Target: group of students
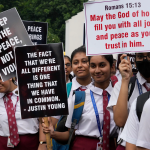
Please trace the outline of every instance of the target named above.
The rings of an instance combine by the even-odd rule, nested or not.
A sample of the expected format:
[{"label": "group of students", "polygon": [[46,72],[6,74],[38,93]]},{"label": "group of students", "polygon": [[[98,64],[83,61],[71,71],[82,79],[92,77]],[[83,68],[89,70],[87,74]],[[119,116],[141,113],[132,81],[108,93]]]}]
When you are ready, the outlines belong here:
[{"label": "group of students", "polygon": [[[55,127],[62,116],[53,116],[48,118],[49,122],[49,126],[45,126],[44,119],[41,123],[38,119],[21,119],[20,106],[17,86],[10,80],[3,82],[0,79],[0,131],[0,150],[8,150],[12,147],[17,150],[23,150],[28,149],[37,150],[46,150],[46,142],[45,133],[50,133],[51,138],[58,141],[64,142],[68,141],[72,120],[72,116],[74,109],[75,96],[74,91],[85,91],[85,100],[83,109],[79,123],[75,126],[75,130],[70,147],[71,150],[101,150],[99,149],[108,150],[136,150],[136,146],[138,146],[138,150],[146,149],[150,149],[149,119],[148,118],[150,109],[149,108],[150,102],[149,100],[145,103],[141,117],[139,122],[136,112],[136,100],[138,96],[150,90],[150,53],[137,53],[135,61],[138,72],[135,78],[134,88],[129,98],[129,87],[130,79],[132,76],[132,67],[129,58],[125,59],[126,55],[124,53],[121,57],[121,62],[119,65],[119,74],[121,74],[122,79],[116,80],[114,76],[111,76],[114,69],[113,56],[111,55],[86,56],[86,51],[85,46],[81,46],[72,52],[71,59],[68,56],[64,56],[66,79],[66,83],[72,82],[72,85],[70,93],[68,97],[68,102],[69,114],[67,117],[65,124],[67,130],[63,132],[55,131]],[[75,77],[70,75],[71,70]],[[118,135],[118,143],[115,141]]]}]

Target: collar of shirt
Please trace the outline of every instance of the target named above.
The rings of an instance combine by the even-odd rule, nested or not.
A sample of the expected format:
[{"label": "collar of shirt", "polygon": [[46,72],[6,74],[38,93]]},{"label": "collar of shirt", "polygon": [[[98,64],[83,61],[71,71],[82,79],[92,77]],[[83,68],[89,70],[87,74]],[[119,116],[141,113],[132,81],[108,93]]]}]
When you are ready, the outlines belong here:
[{"label": "collar of shirt", "polygon": [[120,73],[121,72],[117,69],[115,76],[118,76]]},{"label": "collar of shirt", "polygon": [[[91,85],[89,88],[93,93],[100,95],[102,95],[103,91],[103,90],[97,87],[96,88],[92,82]],[[109,94],[110,96],[113,88],[111,82],[110,82],[109,86],[105,89]]]},{"label": "collar of shirt", "polygon": [[140,84],[142,85],[147,82],[140,74],[138,71],[137,76],[137,78]]},{"label": "collar of shirt", "polygon": [[[12,91],[13,95],[18,96],[19,96],[18,92],[18,88],[17,88]],[[2,98],[5,94],[6,93],[0,93],[0,98]]]},{"label": "collar of shirt", "polygon": [[[75,76],[72,80],[72,90],[74,91],[78,89],[80,87],[82,87],[82,85],[77,82],[76,78]],[[91,84],[84,86],[88,88],[90,85]]]},{"label": "collar of shirt", "polygon": [[70,83],[70,79],[68,79],[67,83]]}]

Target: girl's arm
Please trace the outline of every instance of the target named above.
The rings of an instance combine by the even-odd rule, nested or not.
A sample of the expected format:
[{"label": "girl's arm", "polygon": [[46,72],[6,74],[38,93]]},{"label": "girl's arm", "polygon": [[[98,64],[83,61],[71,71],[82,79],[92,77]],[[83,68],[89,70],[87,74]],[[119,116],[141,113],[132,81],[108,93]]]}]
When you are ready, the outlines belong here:
[{"label": "girl's arm", "polygon": [[69,131],[62,132],[54,131],[54,127],[50,117],[48,117],[49,124],[49,128],[48,126],[47,128],[44,122],[44,119],[42,120],[43,122],[42,124],[43,128],[43,132],[46,133],[50,133],[51,137],[52,138],[59,141],[67,141],[69,138]]},{"label": "girl's arm", "polygon": [[125,54],[124,53],[121,57],[121,63],[119,65],[119,69],[122,76],[122,82],[120,91],[116,106],[113,106],[114,118],[114,120],[117,126],[122,127],[124,126],[128,116],[128,83],[129,85],[130,78],[132,74],[132,67],[128,56],[128,60],[126,60],[123,58],[127,55]]},{"label": "girl's arm", "polygon": [[[47,142],[46,141],[46,137],[44,133],[43,132],[42,126],[39,120],[39,141]],[[47,150],[46,144],[39,144],[38,150]]]},{"label": "girl's arm", "polygon": [[136,150],[136,145],[126,142],[126,150]]}]

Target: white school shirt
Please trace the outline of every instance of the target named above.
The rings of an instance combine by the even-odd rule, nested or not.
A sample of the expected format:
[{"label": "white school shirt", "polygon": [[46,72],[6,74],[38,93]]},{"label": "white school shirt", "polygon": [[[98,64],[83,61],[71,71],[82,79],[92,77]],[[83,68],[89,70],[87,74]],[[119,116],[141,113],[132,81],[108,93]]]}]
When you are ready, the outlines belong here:
[{"label": "white school shirt", "polygon": [[[115,85],[113,89],[112,95],[108,104],[107,109],[111,112],[113,112],[113,105],[114,107],[117,103],[117,101],[118,99],[121,86],[121,81],[118,81]],[[130,112],[131,105],[134,100],[139,96],[139,91],[137,83],[137,81],[136,81],[134,89],[132,94],[128,102],[128,109]],[[139,82],[142,86],[142,89],[143,93],[147,92],[146,88],[142,85],[147,82],[146,81],[142,76],[141,76],[139,72],[137,74],[137,78]],[[119,133],[118,140],[119,142],[120,138],[120,135],[122,131],[122,128],[121,128]],[[121,145],[125,147],[126,144],[124,140],[121,144]]]},{"label": "white school shirt", "polygon": [[[80,88],[79,87],[83,88],[81,89],[88,89],[91,84],[87,85],[88,86],[83,86],[77,82],[76,78],[75,76],[72,80],[72,85],[69,97],[68,98],[68,103],[72,98],[74,90],[75,91]],[[51,117],[55,118],[59,120],[61,116],[53,116]],[[92,79],[91,78],[91,80],[92,80]]]},{"label": "white school shirt", "polygon": [[119,79],[117,80],[120,81],[122,80],[122,77],[120,72],[117,68],[115,76]]},{"label": "white school shirt", "polygon": [[150,106],[150,99],[147,100],[143,108],[143,113],[142,111],[140,122],[139,121],[138,116],[137,118],[136,108],[137,98],[132,104],[128,119],[127,120],[125,127],[120,137],[127,142],[135,145],[141,147],[145,148],[150,149],[150,130],[149,132],[150,126],[149,122]]},{"label": "white school shirt", "polygon": [[[91,99],[90,90],[92,91],[94,96],[98,111],[101,125],[101,129],[102,128],[103,120],[103,95],[102,97],[103,90],[94,86],[92,82],[91,85],[85,92],[85,101],[83,111],[79,122],[80,123],[75,126],[75,129],[78,129],[75,131],[75,135],[80,135],[92,137],[100,137],[100,134],[98,129],[97,122],[94,109],[93,106],[92,100]],[[71,128],[72,116],[74,108],[75,94],[72,98],[72,100],[68,101],[69,109],[69,114],[67,118],[65,126],[68,128]],[[116,130],[116,126],[113,119],[113,114],[114,113],[110,112],[110,135],[112,135]],[[111,82],[105,91],[106,90],[111,96],[112,87]]]},{"label": "white school shirt", "polygon": [[148,149],[150,149],[150,97],[146,102],[143,108],[143,110],[140,121],[139,128],[138,136],[136,144],[136,146],[142,147]]},{"label": "white school shirt", "polygon": [[[139,127],[139,120],[137,116],[136,109],[136,107],[137,99],[135,99],[131,106],[130,112],[126,123],[123,131],[120,136],[120,138],[121,138],[125,141],[132,144],[136,145],[138,135]],[[147,87],[150,87],[150,83],[146,83]],[[144,105],[143,109],[144,111],[144,107],[145,107]]]},{"label": "white school shirt", "polygon": [[[38,132],[39,126],[38,120],[36,118],[32,119],[21,119],[20,104],[19,100],[18,103],[17,101],[17,97],[18,95],[16,91],[18,91],[18,88],[16,88],[13,92],[12,90],[13,95],[12,95],[11,99],[13,103],[14,108],[16,104],[16,112],[15,113],[16,121],[18,129],[18,133],[21,135],[30,134],[34,134]],[[4,97],[5,93],[0,93],[0,136],[4,136],[5,137],[10,135],[9,132],[8,119],[7,115],[7,111],[6,111],[3,99],[3,95]],[[16,103],[16,101],[17,102],[17,106]]]}]

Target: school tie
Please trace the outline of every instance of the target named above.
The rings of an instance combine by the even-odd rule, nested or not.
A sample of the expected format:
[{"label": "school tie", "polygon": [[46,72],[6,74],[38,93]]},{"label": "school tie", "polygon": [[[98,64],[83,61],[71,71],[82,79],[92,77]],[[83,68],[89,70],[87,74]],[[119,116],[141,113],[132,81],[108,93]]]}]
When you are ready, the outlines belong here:
[{"label": "school tie", "polygon": [[18,131],[16,120],[15,115],[15,111],[13,105],[13,101],[12,103],[11,96],[14,94],[10,93],[6,94],[8,95],[4,95],[7,97],[8,101],[9,102],[7,102],[5,107],[8,109],[6,109],[7,111],[8,121],[9,127],[10,137],[10,141],[13,145],[17,146],[17,145],[19,142],[20,141]]},{"label": "school tie", "polygon": [[103,150],[109,150],[109,138],[110,124],[110,114],[108,110],[106,108],[108,104],[108,102],[107,91],[103,90],[103,116],[104,120],[103,131]]},{"label": "school tie", "polygon": [[143,84],[143,86],[147,89],[145,90],[150,91],[150,88],[146,86],[146,83]]},{"label": "school tie", "polygon": [[118,82],[118,78],[114,75],[115,76],[111,76],[112,87],[114,87],[117,82]]},{"label": "school tie", "polygon": [[82,89],[82,87],[79,87],[79,91],[85,91],[87,89]]}]

